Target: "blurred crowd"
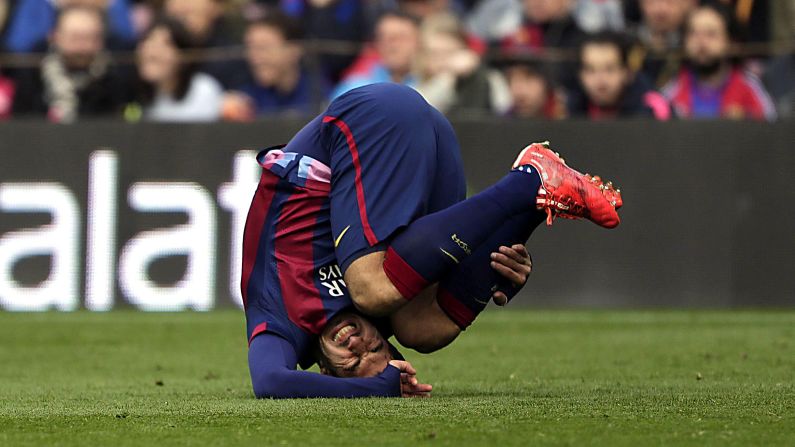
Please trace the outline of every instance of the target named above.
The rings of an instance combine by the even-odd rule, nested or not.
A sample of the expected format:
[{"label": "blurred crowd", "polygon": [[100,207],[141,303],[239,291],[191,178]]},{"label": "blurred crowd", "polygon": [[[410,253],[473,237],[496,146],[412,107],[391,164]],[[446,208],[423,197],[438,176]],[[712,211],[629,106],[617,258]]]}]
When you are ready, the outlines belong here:
[{"label": "blurred crowd", "polygon": [[183,122],[248,121],[282,115],[311,116],[347,90],[375,82],[394,82],[411,86],[447,116],[549,119],[580,118],[598,120],[631,117],[655,119],[742,119],[770,121],[792,116],[795,109],[795,0],[166,0],[0,0],[0,119],[41,118],[65,124],[88,118]]}]

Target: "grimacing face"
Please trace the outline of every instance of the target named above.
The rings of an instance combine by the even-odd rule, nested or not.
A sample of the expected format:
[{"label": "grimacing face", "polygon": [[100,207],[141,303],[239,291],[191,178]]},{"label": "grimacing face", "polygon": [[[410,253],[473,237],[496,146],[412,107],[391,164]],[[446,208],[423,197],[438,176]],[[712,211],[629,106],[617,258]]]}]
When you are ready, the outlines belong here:
[{"label": "grimacing face", "polygon": [[618,101],[628,81],[629,74],[627,69],[622,63],[620,50],[613,45],[605,44],[588,44],[582,49],[580,79],[584,89],[590,101],[595,104],[602,107],[614,106]]},{"label": "grimacing face", "polygon": [[341,377],[369,377],[377,375],[385,369],[392,358],[388,343],[381,335],[375,326],[362,316],[349,312],[340,312],[329,321],[319,337],[319,348],[323,358],[320,362],[321,373]]}]

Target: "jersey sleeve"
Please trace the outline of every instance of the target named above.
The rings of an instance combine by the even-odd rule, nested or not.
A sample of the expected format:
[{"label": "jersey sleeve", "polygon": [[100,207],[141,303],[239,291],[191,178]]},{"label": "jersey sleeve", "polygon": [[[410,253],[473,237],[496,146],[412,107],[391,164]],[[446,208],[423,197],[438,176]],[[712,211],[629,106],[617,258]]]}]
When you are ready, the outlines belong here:
[{"label": "jersey sleeve", "polygon": [[296,369],[296,352],[288,341],[276,335],[265,333],[254,338],[249,348],[249,365],[254,393],[257,398],[346,398],[369,397],[401,397],[400,370],[390,365],[378,376],[363,378],[339,378]]},{"label": "jersey sleeve", "polygon": [[360,88],[347,93],[332,103],[323,118],[323,138],[331,151],[330,158],[332,176],[330,196],[330,215],[337,259],[343,272],[357,258],[374,251],[382,250],[395,233],[427,212],[438,173],[437,152],[437,136],[430,106],[415,92],[405,87],[396,90],[391,88],[382,89]]}]

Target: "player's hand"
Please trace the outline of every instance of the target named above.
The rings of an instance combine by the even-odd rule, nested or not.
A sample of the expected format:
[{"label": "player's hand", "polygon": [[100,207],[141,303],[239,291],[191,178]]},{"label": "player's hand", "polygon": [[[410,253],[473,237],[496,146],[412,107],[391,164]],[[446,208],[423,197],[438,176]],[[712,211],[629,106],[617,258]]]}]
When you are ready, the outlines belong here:
[{"label": "player's hand", "polygon": [[[499,273],[517,287],[521,287],[526,283],[529,276],[532,271],[532,258],[524,245],[515,243],[512,247],[500,246],[497,252],[491,254],[491,266]],[[501,291],[497,291],[491,296],[496,305],[504,306],[508,300],[507,296]]]},{"label": "player's hand", "polygon": [[391,360],[388,364],[399,369],[401,373],[400,375],[401,391],[401,397],[431,397],[432,386],[429,384],[421,384],[416,377],[416,371],[409,362],[400,360]]}]

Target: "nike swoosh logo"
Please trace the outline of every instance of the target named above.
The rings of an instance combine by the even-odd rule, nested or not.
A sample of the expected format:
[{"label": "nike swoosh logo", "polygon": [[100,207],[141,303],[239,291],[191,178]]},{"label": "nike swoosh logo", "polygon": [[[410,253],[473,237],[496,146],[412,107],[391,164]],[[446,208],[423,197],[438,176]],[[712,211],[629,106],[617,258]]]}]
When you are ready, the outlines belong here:
[{"label": "nike swoosh logo", "polygon": [[461,263],[460,262],[455,256],[443,249],[444,248],[439,247],[439,248],[443,253],[449,257],[457,264]]},{"label": "nike swoosh logo", "polygon": [[335,248],[339,246],[340,241],[350,228],[350,225],[348,225],[339,235],[335,240],[334,243]]}]

